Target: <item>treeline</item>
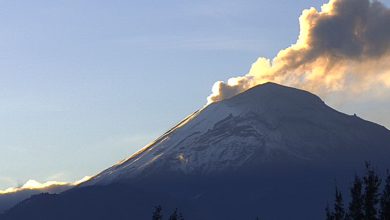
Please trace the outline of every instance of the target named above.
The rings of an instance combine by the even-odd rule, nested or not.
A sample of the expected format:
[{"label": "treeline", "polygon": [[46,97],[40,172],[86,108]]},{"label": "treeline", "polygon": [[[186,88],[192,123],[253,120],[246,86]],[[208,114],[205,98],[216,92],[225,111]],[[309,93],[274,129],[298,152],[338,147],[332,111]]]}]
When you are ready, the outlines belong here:
[{"label": "treeline", "polygon": [[[163,220],[163,217],[162,208],[160,205],[155,207],[152,217],[152,220]],[[181,212],[178,212],[178,211],[177,207],[171,215],[170,214],[169,220],[184,220],[184,218]],[[256,217],[256,220],[260,220],[260,218],[258,217]]]},{"label": "treeline", "polygon": [[336,186],[334,204],[332,210],[330,209],[329,204],[326,208],[326,220],[390,220],[390,175],[388,170],[382,186],[382,179],[367,161],[366,164],[366,174],[362,177],[356,175],[353,183],[350,189],[350,201],[347,208],[344,205],[343,195]]},{"label": "treeline", "polygon": [[[152,216],[152,220],[163,220],[162,206],[156,206],[155,208]],[[177,207],[170,216],[169,219],[170,220],[184,220],[184,218],[181,212],[178,212],[178,211]]]}]

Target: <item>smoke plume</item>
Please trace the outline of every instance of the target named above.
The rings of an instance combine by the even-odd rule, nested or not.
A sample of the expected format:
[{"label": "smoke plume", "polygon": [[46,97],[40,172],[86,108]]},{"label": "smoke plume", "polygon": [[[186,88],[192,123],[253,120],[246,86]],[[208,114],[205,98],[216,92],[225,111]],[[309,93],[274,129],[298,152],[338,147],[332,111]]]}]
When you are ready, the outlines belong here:
[{"label": "smoke plume", "polygon": [[300,26],[300,33],[296,43],[278,53],[276,57],[271,60],[266,58],[259,58],[252,66],[250,70],[246,75],[229,79],[227,82],[218,81],[213,86],[212,93],[208,98],[209,103],[229,98],[252,87],[269,81],[304,89],[322,95],[332,92],[346,92],[356,94],[368,91],[375,87],[390,88],[390,10],[380,2],[367,0],[332,0],[322,6],[320,12],[314,8],[304,10],[299,18]]}]

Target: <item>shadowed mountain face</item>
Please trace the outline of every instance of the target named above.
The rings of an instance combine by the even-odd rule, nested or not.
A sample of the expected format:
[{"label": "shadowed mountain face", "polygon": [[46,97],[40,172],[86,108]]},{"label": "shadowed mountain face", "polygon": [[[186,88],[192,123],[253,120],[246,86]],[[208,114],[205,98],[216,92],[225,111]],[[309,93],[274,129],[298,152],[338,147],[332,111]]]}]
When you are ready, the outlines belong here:
[{"label": "shadowed mountain face", "polygon": [[69,189],[73,187],[72,185],[53,185],[51,186],[46,188],[38,189],[24,189],[13,192],[6,193],[0,194],[0,213],[1,213],[12,207],[18,203],[32,196],[33,195],[35,195],[43,193],[59,193]]},{"label": "shadowed mountain face", "polygon": [[8,219],[17,219],[28,215],[30,219],[85,219],[77,216],[88,216],[94,219],[101,219],[106,213],[114,219],[126,217],[133,219],[147,219],[155,204],[159,204],[171,209],[176,205],[182,209],[187,219],[253,219],[257,216],[267,219],[319,219],[323,217],[323,210],[333,193],[335,178],[341,187],[349,183],[350,178],[363,167],[364,161],[369,160],[380,169],[390,166],[390,131],[383,127],[356,117],[340,113],[329,107],[318,97],[307,92],[271,83],[267,83],[251,89],[230,99],[212,104],[194,113],[149,145],[126,160],[104,171],[79,187],[57,196],[45,195],[38,196],[25,201],[9,211],[1,218]]}]

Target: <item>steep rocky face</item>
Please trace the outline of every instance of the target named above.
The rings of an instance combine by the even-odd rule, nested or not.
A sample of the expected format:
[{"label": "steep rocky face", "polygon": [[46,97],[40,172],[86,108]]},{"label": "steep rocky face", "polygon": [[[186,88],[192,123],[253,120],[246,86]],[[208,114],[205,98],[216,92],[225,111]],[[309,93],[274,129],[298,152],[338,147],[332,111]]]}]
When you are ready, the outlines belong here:
[{"label": "steep rocky face", "polygon": [[341,157],[342,152],[354,151],[358,159],[381,149],[390,143],[390,132],[383,127],[363,120],[355,116],[350,116],[336,111],[328,106],[318,97],[305,91],[270,83],[266,83],[251,89],[230,99],[212,104],[192,114],[159,138],[126,160],[104,171],[89,181],[86,185],[98,184],[102,185],[169,172],[178,174],[207,175],[222,172],[238,170],[249,165],[288,161],[319,162],[327,163],[337,157]]}]

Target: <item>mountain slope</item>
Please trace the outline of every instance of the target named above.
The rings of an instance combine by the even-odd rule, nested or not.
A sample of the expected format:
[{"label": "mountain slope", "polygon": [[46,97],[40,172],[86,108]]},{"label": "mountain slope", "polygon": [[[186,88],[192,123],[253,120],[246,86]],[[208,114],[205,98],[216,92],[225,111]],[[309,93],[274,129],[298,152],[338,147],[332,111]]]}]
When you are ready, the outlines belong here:
[{"label": "mountain slope", "polygon": [[43,193],[59,193],[67,190],[73,187],[73,185],[50,185],[52,186],[40,189],[24,189],[18,190],[14,192],[4,193],[0,193],[0,213],[1,213],[17,204],[18,203],[34,195],[40,194]]},{"label": "mountain slope", "polygon": [[356,116],[352,116],[341,113],[329,107],[318,97],[308,92],[271,83],[267,83],[251,89],[232,98],[209,105],[189,116],[159,138],[126,160],[115,165],[97,175],[90,180],[73,189],[59,195],[41,195],[22,202],[2,216],[1,219],[47,219],[98,219],[129,219],[148,219],[155,205],[160,204],[170,211],[177,205],[189,220],[242,219],[253,219],[257,216],[266,219],[323,219],[324,206],[332,199],[335,180],[341,189],[345,189],[354,174],[362,169],[364,161],[369,160],[380,170],[390,167],[390,131],[382,126],[364,120]]},{"label": "mountain slope", "polygon": [[227,100],[212,104],[192,114],[164,135],[125,161],[114,166],[93,178],[88,184],[107,184],[134,178],[140,178],[162,172],[176,172],[188,174],[211,174],[215,172],[234,170],[254,161],[258,163],[273,162],[283,160],[295,160],[308,161],[325,159],[324,154],[332,158],[332,154],[352,147],[357,151],[368,151],[368,147],[372,145],[381,145],[389,140],[389,131],[383,127],[363,120],[355,116],[348,116],[329,107],[318,97],[307,92],[271,83],[267,83],[251,89],[246,92]]}]

